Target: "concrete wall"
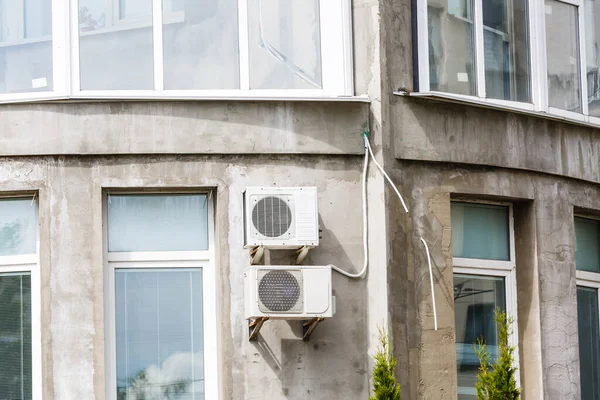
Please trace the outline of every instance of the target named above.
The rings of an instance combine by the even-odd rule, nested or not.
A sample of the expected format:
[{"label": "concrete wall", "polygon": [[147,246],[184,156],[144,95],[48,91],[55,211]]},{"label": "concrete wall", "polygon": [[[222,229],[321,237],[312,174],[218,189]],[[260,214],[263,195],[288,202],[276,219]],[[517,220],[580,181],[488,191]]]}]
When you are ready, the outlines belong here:
[{"label": "concrete wall", "polygon": [[18,104],[2,106],[0,128],[0,155],[15,155],[146,154],[166,153],[175,154],[247,154],[270,153],[349,154],[362,154],[362,140],[360,135],[369,122],[368,105],[364,103],[308,102],[126,102],[51,104]]},{"label": "concrete wall", "polygon": [[[104,399],[104,297],[102,225],[103,190],[123,188],[213,188],[216,212],[218,328],[220,362],[221,394],[223,399],[291,399],[368,398],[367,312],[365,281],[348,279],[336,274],[333,287],[338,302],[337,315],[318,326],[309,342],[302,342],[300,324],[272,320],[266,323],[257,342],[249,344],[246,321],[244,317],[243,271],[249,264],[248,251],[243,249],[242,190],[249,185],[316,185],[319,190],[320,222],[323,233],[322,245],[310,253],[306,264],[334,264],[351,271],[362,268],[360,172],[360,159],[355,157],[268,157],[130,156],[126,157],[46,157],[14,159],[0,158],[0,192],[39,191],[41,248],[43,385],[45,399]],[[283,252],[278,261],[289,264],[292,254]]]},{"label": "concrete wall", "polygon": [[403,98],[399,97],[393,100],[393,133],[395,142],[394,152],[397,158],[404,159],[438,161],[497,166],[542,172],[565,176],[600,183],[600,130],[511,112],[491,110],[467,105]]},{"label": "concrete wall", "polygon": [[[520,371],[524,399],[579,399],[579,355],[578,350],[573,209],[600,209],[600,189],[597,185],[539,174],[501,169],[403,161],[397,163],[393,176],[402,186],[409,199],[411,215],[398,210],[389,223],[398,225],[402,231],[409,233],[390,238],[394,243],[392,254],[395,267],[389,283],[394,289],[389,303],[392,310],[404,310],[393,323],[395,344],[402,349],[407,343],[397,342],[408,336],[408,353],[400,353],[399,358],[412,360],[409,368],[399,370],[400,377],[406,384],[404,394],[407,398],[439,399],[456,399],[456,366],[454,340],[454,310],[451,246],[450,198],[508,201],[515,206],[515,224],[518,320]],[[428,267],[420,236],[428,242],[432,253],[439,330],[434,332]]]}]

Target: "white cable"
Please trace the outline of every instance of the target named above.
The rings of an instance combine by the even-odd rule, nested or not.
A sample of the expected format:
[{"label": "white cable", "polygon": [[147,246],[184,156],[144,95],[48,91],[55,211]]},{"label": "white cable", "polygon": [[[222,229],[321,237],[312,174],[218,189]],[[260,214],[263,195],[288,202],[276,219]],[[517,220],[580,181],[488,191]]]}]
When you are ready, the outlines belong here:
[{"label": "white cable", "polygon": [[[364,136],[365,150],[365,156],[363,169],[362,184],[363,223],[363,236],[364,262],[362,270],[355,274],[349,273],[331,264],[329,266],[337,272],[350,278],[361,278],[366,272],[368,265],[368,244],[367,197],[367,172],[369,155],[379,170],[384,176],[392,187],[400,200],[406,213],[409,212],[405,202],[402,196],[394,183],[375,158],[373,153],[367,135]],[[428,246],[422,236],[420,239],[425,247],[428,261],[434,318],[434,327],[437,332],[437,316],[434,289],[432,267],[430,254]]]},{"label": "white cable", "polygon": [[408,213],[409,212],[405,202],[402,196],[396,187],[396,186],[393,182],[388,175],[376,160],[371,148],[367,137],[365,135],[365,144],[370,154],[373,161],[380,171],[382,173],[394,190],[399,198],[406,213]]},{"label": "white cable", "polygon": [[355,274],[347,272],[334,265],[328,265],[334,270],[341,274],[353,279],[360,278],[364,275],[367,269],[368,265],[368,232],[367,209],[367,170],[369,158],[368,145],[368,139],[365,135],[364,139],[365,143],[365,155],[362,176],[362,191],[363,225],[363,243],[364,261],[362,270]]},{"label": "white cable", "polygon": [[434,319],[434,328],[436,332],[437,330],[437,317],[436,308],[433,279],[432,268],[432,267],[429,249],[427,244],[423,238],[421,237],[420,239],[425,247],[426,251],[428,264],[429,268],[430,283],[431,289],[432,300]]}]

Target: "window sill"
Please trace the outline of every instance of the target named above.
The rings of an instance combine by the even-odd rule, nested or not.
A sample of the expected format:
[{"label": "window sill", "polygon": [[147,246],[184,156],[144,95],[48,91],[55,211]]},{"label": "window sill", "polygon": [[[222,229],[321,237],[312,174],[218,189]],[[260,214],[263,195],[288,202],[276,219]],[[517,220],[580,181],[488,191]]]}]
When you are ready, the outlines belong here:
[{"label": "window sill", "polygon": [[595,128],[600,128],[600,118],[562,110],[550,108],[549,112],[535,110],[534,105],[529,103],[521,103],[501,100],[487,99],[471,96],[440,92],[411,92],[399,91],[393,93],[394,95],[407,97],[428,99],[436,101],[446,102],[471,105],[478,107],[511,112],[558,121]]},{"label": "window sill", "polygon": [[50,92],[24,93],[9,95],[0,95],[0,104],[23,103],[64,102],[77,102],[96,101],[100,102],[123,101],[260,101],[327,102],[349,102],[370,103],[368,96],[339,96],[325,95],[318,93],[309,93],[301,91],[278,90],[264,91],[221,90],[201,91],[185,91],[165,91],[161,92],[147,91],[83,91],[73,95],[62,95]]}]

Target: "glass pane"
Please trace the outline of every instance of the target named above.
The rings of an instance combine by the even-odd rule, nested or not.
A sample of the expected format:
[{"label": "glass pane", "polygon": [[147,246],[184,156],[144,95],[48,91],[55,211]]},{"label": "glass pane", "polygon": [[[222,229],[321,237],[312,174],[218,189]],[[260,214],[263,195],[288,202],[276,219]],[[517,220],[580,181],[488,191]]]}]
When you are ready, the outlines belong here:
[{"label": "glass pane", "polygon": [[140,269],[135,270],[116,270],[115,276],[116,301],[115,305],[116,321],[117,399],[169,399],[173,400],[204,399],[204,363],[202,283],[202,274],[200,269]]},{"label": "glass pane", "polygon": [[596,272],[600,273],[600,221],[576,217],[574,225],[575,227],[576,249],[576,267],[578,270]]},{"label": "glass pane", "polygon": [[31,324],[31,280],[28,274],[18,273],[20,274],[0,274],[0,398],[21,400],[32,399],[32,342],[31,337],[32,333]]},{"label": "glass pane", "polygon": [[584,287],[577,287],[578,321],[580,368],[581,400],[595,400],[600,398],[600,385],[599,353],[600,349],[599,346],[600,338],[599,331],[598,290]]},{"label": "glass pane", "polygon": [[465,400],[477,399],[475,387],[479,365],[479,361],[474,351],[474,345],[478,338],[482,338],[488,347],[493,362],[498,355],[498,348],[497,327],[494,317],[495,307],[506,310],[505,289],[504,278],[469,275],[454,274],[454,296],[456,348],[458,383],[458,400]]},{"label": "glass pane", "polygon": [[51,0],[25,0],[23,4],[13,0],[0,0],[0,93],[15,93],[53,91],[53,85],[52,28]]},{"label": "glass pane", "polygon": [[37,212],[36,207],[31,198],[26,199],[4,199],[0,200],[0,256],[9,255],[35,254],[37,245]]},{"label": "glass pane", "polygon": [[501,260],[510,260],[509,225],[509,208],[504,206],[469,203],[451,202],[452,251],[453,257]]},{"label": "glass pane", "polygon": [[484,45],[486,97],[491,98],[524,102],[530,102],[530,73],[529,62],[527,4],[526,0],[483,0]]},{"label": "glass pane", "polygon": [[163,31],[164,81],[165,89],[239,89],[239,52],[237,6],[237,0],[213,0],[199,1],[163,0]]},{"label": "glass pane", "polygon": [[319,9],[319,0],[248,0],[249,37],[250,85],[252,89],[322,89]]},{"label": "glass pane", "polygon": [[549,106],[569,111],[581,112],[580,79],[578,37],[578,12],[577,7],[554,0],[545,0],[545,7],[547,65]]},{"label": "glass pane", "polygon": [[141,251],[175,251],[208,250],[208,208],[207,195],[183,194],[181,195],[110,195],[108,203],[108,246],[110,252]]},{"label": "glass pane", "polygon": [[470,95],[476,95],[476,83],[473,17],[473,0],[428,0],[429,61],[430,77],[430,87],[432,91],[439,91]]},{"label": "glass pane", "polygon": [[81,90],[150,90],[154,88],[153,78],[152,0],[122,0],[118,1],[94,0],[79,0],[80,77]]},{"label": "glass pane", "polygon": [[588,111],[590,115],[600,117],[600,2],[591,0],[584,0],[585,33],[587,87],[588,97]]}]

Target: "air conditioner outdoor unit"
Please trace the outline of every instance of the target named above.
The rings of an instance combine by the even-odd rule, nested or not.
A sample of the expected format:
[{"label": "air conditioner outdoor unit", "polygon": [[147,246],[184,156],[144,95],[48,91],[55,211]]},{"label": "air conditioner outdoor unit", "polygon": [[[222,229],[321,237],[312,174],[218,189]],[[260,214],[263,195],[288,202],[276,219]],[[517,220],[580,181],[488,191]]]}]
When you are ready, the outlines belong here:
[{"label": "air conditioner outdoor unit", "polygon": [[303,320],[332,317],[335,312],[335,299],[332,295],[332,271],[330,266],[254,266],[247,269],[244,274],[246,303],[246,319],[254,319],[267,317],[271,319]]},{"label": "air conditioner outdoor unit", "polygon": [[318,245],[319,241],[317,191],[315,187],[295,187],[291,188],[277,187],[249,187],[244,193],[245,247],[260,246],[279,249],[309,246],[313,247]]}]

